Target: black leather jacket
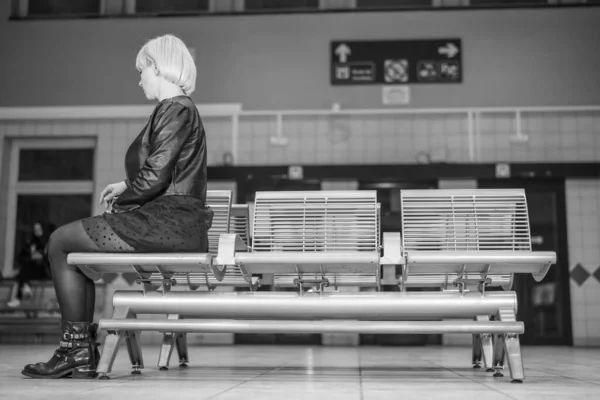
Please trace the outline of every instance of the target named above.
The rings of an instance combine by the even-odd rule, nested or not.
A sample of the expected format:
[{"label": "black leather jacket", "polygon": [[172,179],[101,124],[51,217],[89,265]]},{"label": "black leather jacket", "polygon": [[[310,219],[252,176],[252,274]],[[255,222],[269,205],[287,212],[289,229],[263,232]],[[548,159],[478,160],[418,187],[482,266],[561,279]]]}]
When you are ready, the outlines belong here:
[{"label": "black leather jacket", "polygon": [[126,153],[125,162],[127,188],[115,201],[112,208],[114,212],[120,212],[133,210],[162,195],[189,195],[206,201],[207,179],[206,154],[206,138],[201,119],[193,101],[187,96],[177,96],[161,101],[156,107],[143,130],[132,143]]}]

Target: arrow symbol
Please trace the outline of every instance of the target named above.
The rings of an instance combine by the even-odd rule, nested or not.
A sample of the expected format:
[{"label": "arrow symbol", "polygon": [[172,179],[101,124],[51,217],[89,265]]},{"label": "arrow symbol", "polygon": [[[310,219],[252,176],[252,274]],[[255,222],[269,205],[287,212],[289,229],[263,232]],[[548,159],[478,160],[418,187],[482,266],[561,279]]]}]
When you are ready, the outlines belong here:
[{"label": "arrow symbol", "polygon": [[452,43],[447,43],[446,45],[438,48],[439,55],[440,54],[445,54],[448,58],[452,58],[458,54],[459,53],[459,49]]},{"label": "arrow symbol", "polygon": [[335,50],[335,54],[339,56],[339,61],[344,64],[347,60],[347,56],[352,53],[350,49],[347,45],[343,43],[339,45],[338,45]]}]

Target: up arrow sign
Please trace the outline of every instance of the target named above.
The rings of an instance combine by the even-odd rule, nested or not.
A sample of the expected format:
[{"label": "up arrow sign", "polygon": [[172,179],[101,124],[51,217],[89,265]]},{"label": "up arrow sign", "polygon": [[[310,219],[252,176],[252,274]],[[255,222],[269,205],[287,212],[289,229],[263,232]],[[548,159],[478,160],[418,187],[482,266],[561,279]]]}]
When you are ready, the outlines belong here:
[{"label": "up arrow sign", "polygon": [[350,49],[347,45],[343,43],[339,45],[338,45],[335,50],[335,54],[339,56],[339,61],[344,64],[347,60],[347,56],[352,53]]},{"label": "up arrow sign", "polygon": [[459,50],[453,43],[446,43],[446,45],[438,48],[439,55],[440,54],[445,54],[448,58],[452,58],[458,54]]}]

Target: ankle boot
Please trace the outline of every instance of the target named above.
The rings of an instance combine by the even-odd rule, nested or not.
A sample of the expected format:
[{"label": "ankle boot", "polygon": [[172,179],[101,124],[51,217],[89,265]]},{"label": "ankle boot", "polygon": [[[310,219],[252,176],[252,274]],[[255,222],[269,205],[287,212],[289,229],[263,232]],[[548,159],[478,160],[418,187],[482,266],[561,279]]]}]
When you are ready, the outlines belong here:
[{"label": "ankle boot", "polygon": [[61,321],[63,335],[60,346],[55,352],[52,358],[46,363],[29,364],[23,369],[22,374],[33,378],[44,379],[53,379],[65,377],[80,378],[92,378],[96,377],[96,369],[98,362],[98,352],[96,342],[91,337],[96,334],[91,332],[89,322],[81,322]]}]

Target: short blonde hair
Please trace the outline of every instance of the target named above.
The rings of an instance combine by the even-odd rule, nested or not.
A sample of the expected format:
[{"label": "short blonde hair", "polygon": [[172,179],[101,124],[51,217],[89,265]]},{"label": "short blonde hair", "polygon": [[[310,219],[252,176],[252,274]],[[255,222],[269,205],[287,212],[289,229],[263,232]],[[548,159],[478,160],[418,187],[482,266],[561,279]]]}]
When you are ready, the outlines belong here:
[{"label": "short blonde hair", "polygon": [[196,81],[196,67],[192,56],[183,41],[174,35],[168,34],[150,40],[141,48],[136,57],[136,68],[141,71],[145,67],[155,66],[161,76],[168,81],[180,87],[187,96],[194,92]]}]

